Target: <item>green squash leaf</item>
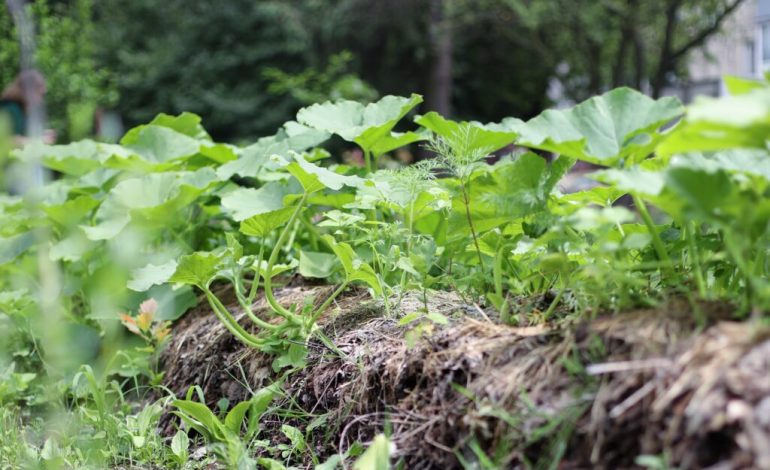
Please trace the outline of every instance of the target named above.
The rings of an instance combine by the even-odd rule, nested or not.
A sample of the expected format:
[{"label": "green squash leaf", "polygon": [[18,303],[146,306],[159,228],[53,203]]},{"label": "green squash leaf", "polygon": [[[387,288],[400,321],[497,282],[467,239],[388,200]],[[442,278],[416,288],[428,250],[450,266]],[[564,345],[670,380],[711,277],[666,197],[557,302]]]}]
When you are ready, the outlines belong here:
[{"label": "green squash leaf", "polygon": [[412,94],[409,98],[390,96],[386,96],[376,102],[366,105],[353,101],[341,101],[316,104],[300,110],[297,115],[297,120],[301,123],[314,128],[338,135],[349,142],[355,142],[366,151],[372,151],[379,143],[381,149],[389,146],[385,143],[380,144],[383,139],[391,143],[393,138],[391,131],[404,116],[422,101],[421,95]]},{"label": "green squash leaf", "polygon": [[[470,186],[470,211],[477,233],[481,233],[513,221],[518,218],[541,211],[546,208],[548,198],[557,182],[571,167],[574,162],[571,158],[561,156],[549,165],[544,158],[532,153],[518,155],[514,160],[504,160],[491,167],[484,167],[476,172]],[[455,197],[452,202],[453,209],[450,215],[450,233],[456,237],[468,235],[469,230],[463,197]]]},{"label": "green squash leaf", "polygon": [[[192,138],[202,140],[210,140],[210,137],[201,124],[201,118],[197,115],[188,112],[184,112],[176,116],[163,113],[158,114],[148,125],[154,125],[162,127],[166,127]],[[125,136],[130,140],[134,139],[135,134],[138,134],[144,126],[139,126],[128,131]]]},{"label": "green squash leaf", "polygon": [[130,289],[139,292],[143,292],[149,290],[152,286],[162,284],[169,281],[175,273],[177,269],[177,261],[171,260],[163,264],[157,265],[151,263],[143,267],[137,269],[132,272],[131,278],[126,286]]},{"label": "green squash leaf", "polygon": [[197,252],[189,255],[185,255],[180,258],[173,274],[168,281],[172,282],[197,286],[201,288],[207,287],[211,279],[216,275],[218,266],[220,262],[220,257],[212,253],[201,252]]},{"label": "green squash leaf", "polygon": [[81,176],[98,169],[112,156],[119,156],[127,159],[133,152],[119,145],[100,143],[90,140],[84,140],[64,145],[45,145],[39,142],[30,143],[18,152],[17,158],[22,161],[41,161],[47,168],[72,176]]},{"label": "green squash leaf", "polygon": [[40,207],[46,214],[50,220],[62,227],[71,227],[81,223],[86,216],[91,213],[92,210],[99,205],[100,202],[89,196],[81,196],[57,205],[44,205]]},{"label": "green squash leaf", "polygon": [[517,143],[523,146],[557,153],[593,163],[609,166],[614,166],[621,161],[638,162],[650,155],[659,141],[663,138],[662,127],[682,115],[684,110],[678,99],[667,97],[655,100],[629,88],[619,88],[590,99],[568,110],[547,110],[518,128],[521,134]]},{"label": "green squash leaf", "polygon": [[286,165],[286,170],[297,179],[304,189],[306,193],[311,194],[326,188],[334,190],[340,190],[344,186],[356,187],[362,184],[363,180],[356,176],[348,176],[339,174],[309,162],[299,153],[292,153],[294,161]]},{"label": "green squash leaf", "polygon": [[179,212],[190,204],[216,180],[215,172],[209,168],[202,168],[194,172],[177,172],[155,173],[139,177],[126,179],[116,185],[96,212],[97,225],[91,226],[81,226],[91,240],[109,239],[118,235],[129,222],[139,223],[147,227],[164,227],[168,225],[170,216]]},{"label": "green squash leaf", "polygon": [[329,235],[325,235],[321,238],[331,247],[344,269],[347,282],[358,281],[362,281],[371,287],[378,295],[382,295],[382,287],[376,274],[370,266],[360,260],[350,245],[346,243],[338,243],[334,238]]},{"label": "green squash leaf", "polygon": [[266,237],[274,230],[282,226],[290,219],[292,214],[297,207],[289,206],[280,209],[266,212],[255,215],[241,222],[239,231],[246,235],[261,237]]},{"label": "green squash leaf", "polygon": [[757,89],[766,88],[770,87],[770,83],[766,81],[740,77],[731,75],[725,75],[723,79],[728,92],[731,95],[738,95],[747,93]]},{"label": "green squash leaf", "polygon": [[662,192],[665,178],[662,172],[648,170],[638,166],[635,166],[623,169],[611,169],[593,173],[591,177],[599,181],[609,184],[614,188],[625,192],[656,196]]},{"label": "green squash leaf", "polygon": [[299,258],[299,272],[303,277],[310,278],[319,278],[324,279],[329,277],[334,271],[336,259],[334,255],[326,253],[318,252],[300,251]]},{"label": "green squash leaf", "polygon": [[106,163],[108,167],[143,171],[163,171],[179,167],[186,160],[198,154],[201,146],[200,141],[167,127],[154,125],[143,125],[126,134],[121,140],[121,144],[133,154],[128,156],[113,156]]},{"label": "green squash leaf", "polygon": [[[458,122],[447,119],[434,112],[430,112],[425,115],[416,117],[415,122],[442,137],[449,140],[456,139],[460,136],[471,140],[463,143],[458,147],[470,149],[483,149],[489,153],[493,152],[513,143],[518,136],[517,127],[523,123],[519,120],[514,118],[509,118],[501,124],[483,124],[476,122]],[[470,126],[471,132],[462,132],[463,126]]]},{"label": "green squash leaf", "polygon": [[0,265],[5,264],[12,261],[32,247],[34,244],[35,238],[33,234],[28,232],[5,238],[0,238]]},{"label": "green squash leaf", "polygon": [[425,140],[429,137],[426,133],[407,132],[403,133],[390,132],[389,134],[385,135],[372,145],[371,150],[372,154],[376,156],[385,154],[397,149],[411,144],[417,142]]},{"label": "green squash leaf", "polygon": [[257,189],[249,188],[238,188],[221,197],[221,205],[225,212],[229,213],[235,221],[240,222],[256,215],[278,210],[284,207],[284,198],[288,195],[297,193],[300,189],[298,186],[284,183],[274,182],[270,182]]},{"label": "green squash leaf", "polygon": [[305,126],[293,121],[288,121],[276,135],[262,138],[255,143],[242,149],[237,160],[231,161],[224,164],[217,169],[217,175],[220,180],[226,180],[235,175],[246,177],[257,177],[265,170],[275,170],[280,166],[269,160],[272,155],[287,155],[291,151],[301,152],[318,145],[328,139],[330,134],[324,131]]},{"label": "green squash leaf", "polygon": [[93,249],[93,242],[89,240],[80,232],[73,232],[71,235],[53,244],[50,249],[49,254],[50,259],[54,261],[76,261],[82,258],[89,250]]},{"label": "green squash leaf", "polygon": [[688,107],[685,122],[676,129],[658,148],[658,153],[665,156],[680,153],[721,150],[739,148],[767,148],[770,134],[770,87],[760,87],[742,94],[716,99],[701,97]]}]

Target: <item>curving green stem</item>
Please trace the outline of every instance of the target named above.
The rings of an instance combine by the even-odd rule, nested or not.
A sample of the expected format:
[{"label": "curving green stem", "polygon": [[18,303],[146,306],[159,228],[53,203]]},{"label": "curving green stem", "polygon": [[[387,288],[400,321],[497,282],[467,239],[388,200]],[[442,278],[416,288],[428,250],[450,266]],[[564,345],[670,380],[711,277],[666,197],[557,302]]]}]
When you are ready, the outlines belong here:
[{"label": "curving green stem", "polygon": [[[263,342],[256,338],[241,327],[217,297],[207,288],[204,288],[204,292],[216,316],[235,337],[250,347],[259,348],[263,346]],[[270,326],[275,327],[275,325]]]},{"label": "curving green stem", "polygon": [[699,253],[695,240],[695,224],[692,220],[683,224],[686,239],[688,243],[689,253],[699,294],[701,298],[706,298],[707,294],[706,284]]},{"label": "curving green stem", "polygon": [[461,181],[461,185],[466,215],[469,226],[475,247],[482,272],[486,270],[485,269],[483,259],[478,240],[478,238],[472,218],[470,210],[470,197],[465,183]]},{"label": "curving green stem", "polygon": [[250,320],[260,327],[264,329],[273,330],[278,328],[278,326],[267,322],[258,317],[253,313],[250,302],[247,302],[247,299],[241,294],[236,291],[236,296],[241,307],[246,313]]},{"label": "curving green stem", "polygon": [[561,282],[562,286],[561,284],[559,291],[556,296],[551,303],[546,311],[543,316],[544,320],[548,320],[555,310],[555,309],[561,301],[565,292],[566,288],[566,284],[560,275]]},{"label": "curving green stem", "polygon": [[[236,297],[241,307],[246,313],[250,320],[263,329],[274,329],[275,325],[266,322],[255,315],[252,310],[252,305],[256,294],[260,279],[260,276],[258,270],[256,270],[254,281],[253,279],[248,297],[244,297],[244,293],[245,289],[241,278],[242,274],[238,272],[234,280],[234,284]],[[260,265],[263,255],[264,247],[261,246],[257,265]]]},{"label": "curving green stem", "polygon": [[290,231],[302,210],[309,196],[307,192],[305,192],[277,240],[267,264],[266,273],[264,277],[264,288],[265,296],[269,304],[275,313],[285,318],[293,324],[298,325],[302,324],[299,318],[279,303],[274,296],[272,289],[272,283],[271,274],[279,253],[287,238]]},{"label": "curving green stem", "polygon": [[[254,278],[251,285],[249,294],[247,299],[249,304],[253,303],[257,293],[261,278],[259,268],[257,268],[254,273]],[[263,239],[261,240],[260,249],[256,265],[258,267],[261,265],[263,259],[264,253],[264,246],[265,240]]]},{"label": "curving green stem", "polygon": [[319,306],[313,314],[311,318],[311,324],[315,322],[326,310],[330,305],[344,290],[349,285],[349,281],[345,281],[329,296],[323,304]]},{"label": "curving green stem", "polygon": [[362,147],[362,150],[364,154],[365,166],[368,175],[372,173],[372,158],[371,151]]},{"label": "curving green stem", "polygon": [[634,203],[648,230],[652,238],[653,245],[660,260],[665,264],[667,269],[670,269],[672,265],[671,260],[663,243],[658,233],[654,222],[648,211],[645,203],[635,192],[632,196]]}]

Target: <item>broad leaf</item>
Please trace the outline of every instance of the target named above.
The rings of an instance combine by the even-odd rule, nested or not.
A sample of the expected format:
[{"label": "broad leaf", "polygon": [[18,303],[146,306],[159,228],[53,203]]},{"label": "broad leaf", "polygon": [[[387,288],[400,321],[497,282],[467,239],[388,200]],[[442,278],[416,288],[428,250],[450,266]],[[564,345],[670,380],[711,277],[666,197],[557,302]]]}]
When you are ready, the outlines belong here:
[{"label": "broad leaf", "polygon": [[764,80],[759,80],[729,75],[725,75],[723,80],[729,94],[732,95],[738,95],[747,93],[757,89],[766,88],[770,87],[770,83]]},{"label": "broad leaf", "polygon": [[375,272],[369,265],[360,260],[350,245],[346,243],[338,243],[334,238],[329,235],[324,235],[323,238],[331,248],[343,266],[346,276],[347,282],[357,281],[361,281],[369,285],[378,295],[382,295],[382,288]]},{"label": "broad leaf", "polygon": [[296,209],[296,207],[290,206],[279,209],[262,213],[253,216],[241,222],[240,228],[240,232],[249,235],[263,238],[267,236],[274,230],[282,226],[290,219],[292,214]]},{"label": "broad leaf", "polygon": [[[491,167],[485,167],[475,173],[470,186],[470,212],[477,234],[511,222],[518,218],[541,211],[545,208],[549,195],[560,178],[570,169],[575,160],[562,156],[549,165],[543,157],[530,153],[525,153],[510,161],[502,161]],[[450,230],[453,236],[464,236],[469,233],[469,229],[464,201],[460,195],[453,199],[453,210],[450,217]]]},{"label": "broad leaf", "polygon": [[656,196],[660,194],[663,189],[665,178],[662,172],[648,170],[637,166],[623,169],[610,169],[594,173],[590,176],[599,181],[609,184],[615,189],[631,193],[644,194],[650,196]]},{"label": "broad leaf", "polygon": [[0,265],[7,263],[13,260],[33,246],[35,239],[34,235],[28,232],[7,238],[0,238]]},{"label": "broad leaf", "polygon": [[176,267],[175,271],[168,281],[173,282],[194,285],[202,288],[207,287],[210,280],[215,276],[220,260],[219,256],[212,253],[197,252],[189,255],[185,255],[180,258]]},{"label": "broad leaf", "polygon": [[568,110],[547,110],[518,128],[521,134],[517,143],[522,146],[544,150],[607,166],[614,166],[622,161],[638,162],[649,155],[663,136],[662,127],[681,116],[684,110],[677,98],[668,97],[654,100],[636,91],[626,88],[620,88],[588,100]]},{"label": "broad leaf", "polygon": [[251,406],[251,403],[249,400],[243,401],[234,406],[227,414],[225,418],[224,424],[227,429],[235,435],[239,434],[247,412]]},{"label": "broad leaf", "polygon": [[120,143],[133,154],[128,156],[114,156],[107,161],[107,166],[115,168],[145,171],[162,171],[177,168],[186,160],[198,154],[201,145],[200,141],[167,127],[154,125],[145,125],[135,129],[124,136]]},{"label": "broad leaf", "polygon": [[372,154],[376,156],[385,154],[392,151],[416,142],[426,140],[429,136],[424,133],[409,132],[401,133],[391,132],[378,140],[371,148]]},{"label": "broad leaf", "polygon": [[[460,138],[469,139],[459,147],[471,149],[483,149],[489,153],[493,152],[513,143],[518,135],[517,127],[523,124],[519,119],[509,118],[503,124],[483,124],[476,122],[458,122],[447,119],[434,112],[430,112],[425,115],[416,117],[415,122],[445,139],[451,140]],[[468,128],[472,132],[463,132],[463,128]]]},{"label": "broad leaf", "polygon": [[90,214],[93,209],[100,204],[98,201],[89,196],[82,196],[67,201],[61,204],[55,205],[42,205],[42,209],[52,221],[62,227],[71,227],[82,222],[85,217]]},{"label": "broad leaf", "polygon": [[[201,124],[201,118],[197,115],[188,112],[184,112],[176,116],[163,113],[158,114],[148,125],[154,125],[169,128],[177,132],[195,139],[210,140],[210,137]],[[138,133],[145,126],[139,126],[128,131],[125,137],[132,141],[134,135]]]},{"label": "broad leaf", "polygon": [[67,237],[53,244],[50,249],[49,254],[50,259],[54,261],[77,261],[90,250],[94,248],[93,242],[87,239],[82,232],[74,232]]},{"label": "broad leaf", "polygon": [[75,176],[81,176],[101,167],[104,162],[114,155],[127,159],[133,152],[119,145],[100,143],[90,140],[84,140],[64,145],[45,145],[39,142],[34,142],[21,149],[18,154],[18,159],[22,161],[40,161],[47,167],[65,174]]},{"label": "broad leaf", "polygon": [[327,278],[333,273],[336,260],[335,256],[331,254],[318,252],[300,251],[299,260],[299,272],[303,277],[312,278]]},{"label": "broad leaf", "polygon": [[195,420],[196,429],[203,434],[216,441],[224,442],[230,434],[229,431],[205,404],[200,403],[189,400],[175,400],[171,404],[179,409],[184,417]]},{"label": "broad leaf", "polygon": [[139,292],[145,292],[153,286],[162,284],[168,281],[175,273],[177,269],[177,263],[174,259],[170,261],[159,265],[149,264],[133,271],[131,275],[131,279],[126,286],[130,289]]},{"label": "broad leaf", "polygon": [[328,102],[314,105],[300,110],[297,115],[297,120],[301,123],[314,128],[338,135],[347,141],[354,142],[367,151],[371,151],[379,144],[381,149],[389,147],[385,143],[380,144],[383,139],[390,141],[393,137],[390,132],[404,116],[422,101],[422,96],[414,94],[409,98],[390,96],[386,96],[377,102],[366,105],[353,101]]},{"label": "broad leaf", "polygon": [[766,149],[770,130],[770,87],[762,87],[739,95],[729,96],[717,99],[701,97],[688,107],[685,122],[681,125],[658,147],[657,152],[662,155],[703,151],[712,151],[737,148],[757,148]]},{"label": "broad leaf", "polygon": [[300,190],[299,186],[282,183],[274,182],[270,182],[265,185],[257,189],[249,188],[238,188],[221,197],[221,202],[222,208],[232,216],[235,221],[242,221],[256,215],[277,210],[284,207],[284,199],[287,195],[296,193]]},{"label": "broad leaf", "polygon": [[297,179],[304,189],[306,193],[310,194],[321,190],[327,188],[334,190],[340,190],[344,186],[356,187],[361,185],[363,180],[356,176],[348,176],[339,174],[309,162],[301,155],[301,154],[293,153],[293,161],[286,166],[287,171]]},{"label": "broad leaf", "polygon": [[285,124],[281,130],[273,136],[261,138],[254,144],[243,148],[238,159],[224,164],[217,169],[217,175],[219,179],[226,180],[235,175],[246,177],[257,177],[264,169],[275,170],[280,166],[269,160],[273,154],[286,155],[291,151],[304,151],[321,143],[329,138],[329,133],[321,130],[315,129],[290,121]]},{"label": "broad leaf", "polygon": [[97,225],[91,227],[87,226],[82,227],[90,239],[95,240],[114,238],[131,220],[149,227],[166,227],[169,223],[170,215],[176,214],[191,203],[215,181],[215,173],[209,168],[202,168],[195,172],[177,172],[155,173],[135,178],[130,178],[122,181],[113,188],[107,199],[96,212]]}]

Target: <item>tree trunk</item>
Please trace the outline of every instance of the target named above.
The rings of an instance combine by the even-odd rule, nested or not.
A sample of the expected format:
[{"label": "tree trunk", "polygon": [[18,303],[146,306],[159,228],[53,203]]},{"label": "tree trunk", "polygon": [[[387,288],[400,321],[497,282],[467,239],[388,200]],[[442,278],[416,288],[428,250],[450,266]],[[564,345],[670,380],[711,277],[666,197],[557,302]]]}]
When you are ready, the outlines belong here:
[{"label": "tree trunk", "polygon": [[634,76],[634,80],[633,84],[636,89],[644,92],[646,87],[644,82],[647,75],[646,65],[645,49],[643,39],[640,33],[638,26],[633,27],[633,40],[635,64]]},{"label": "tree trunk", "polygon": [[446,3],[451,0],[430,0],[430,15],[429,34],[432,57],[430,74],[426,96],[426,105],[429,110],[435,111],[444,116],[451,116],[452,81],[453,61],[453,49],[452,30],[450,21],[446,14]]},{"label": "tree trunk", "polygon": [[666,76],[672,68],[673,42],[677,19],[682,0],[671,0],[666,9],[666,24],[660,58],[656,72],[652,82],[652,88],[651,93],[654,98],[659,98],[666,83]]}]

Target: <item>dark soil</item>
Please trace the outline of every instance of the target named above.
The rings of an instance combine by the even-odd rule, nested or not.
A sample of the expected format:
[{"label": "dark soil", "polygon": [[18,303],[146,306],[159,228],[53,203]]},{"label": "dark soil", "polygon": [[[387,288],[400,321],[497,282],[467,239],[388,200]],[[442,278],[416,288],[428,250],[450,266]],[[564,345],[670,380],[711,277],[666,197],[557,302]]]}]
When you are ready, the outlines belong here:
[{"label": "dark soil", "polygon": [[[407,469],[500,468],[635,468],[638,455],[656,456],[662,468],[770,468],[770,331],[752,322],[727,322],[731,310],[722,304],[700,304],[710,324],[699,331],[687,302],[677,302],[654,309],[633,311],[560,328],[532,327],[517,328],[498,324],[476,306],[464,304],[455,294],[440,293],[429,296],[429,309],[446,315],[451,320],[448,326],[431,325],[421,339],[410,345],[404,333],[415,324],[400,326],[397,318],[423,308],[422,296],[406,296],[400,310],[387,317],[382,306],[356,290],[343,297],[319,324],[340,350],[335,353],[312,339],[307,367],[286,377],[282,384],[287,396],[277,405],[295,411],[294,417],[272,415],[264,420],[261,439],[281,441],[280,424],[287,422],[304,430],[315,420],[308,438],[320,457],[345,452],[355,441],[366,442],[386,428],[390,430],[396,458],[403,460]],[[164,353],[165,385],[181,396],[191,384],[201,386],[210,405],[225,397],[233,404],[280,377],[270,368],[273,359],[239,344],[203,305],[176,324],[172,339]],[[278,298],[287,305],[310,295],[323,299],[329,287],[295,287],[283,289]],[[254,311],[263,315],[267,307],[259,300]],[[482,467],[475,462],[490,459],[493,467]],[[306,462],[293,462],[299,466],[313,467]]]}]

